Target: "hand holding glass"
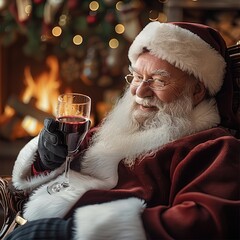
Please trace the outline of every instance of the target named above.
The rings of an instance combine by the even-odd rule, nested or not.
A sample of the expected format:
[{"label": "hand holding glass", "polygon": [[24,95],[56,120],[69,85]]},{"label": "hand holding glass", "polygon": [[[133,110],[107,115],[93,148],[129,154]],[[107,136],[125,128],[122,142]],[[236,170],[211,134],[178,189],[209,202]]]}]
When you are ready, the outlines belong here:
[{"label": "hand holding glass", "polygon": [[50,186],[48,186],[48,190],[49,194],[51,194],[65,190],[70,188],[69,179],[69,173],[70,163],[73,158],[78,152],[79,147],[81,143],[85,137],[88,130],[89,130],[90,124],[91,98],[87,96],[82,94],[74,93],[61,94],[58,98],[57,113],[57,121],[59,121],[59,130],[64,134],[65,142],[68,147],[68,155],[66,158],[64,178],[66,179],[61,183],[57,182]]}]

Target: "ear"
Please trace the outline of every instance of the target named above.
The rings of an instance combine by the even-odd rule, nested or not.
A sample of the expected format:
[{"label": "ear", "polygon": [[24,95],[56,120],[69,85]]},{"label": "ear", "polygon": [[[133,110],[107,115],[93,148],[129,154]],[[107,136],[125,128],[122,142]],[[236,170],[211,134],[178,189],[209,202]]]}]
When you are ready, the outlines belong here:
[{"label": "ear", "polygon": [[203,83],[199,81],[195,84],[195,86],[193,94],[193,102],[194,106],[198,105],[204,98],[206,94],[206,89]]}]

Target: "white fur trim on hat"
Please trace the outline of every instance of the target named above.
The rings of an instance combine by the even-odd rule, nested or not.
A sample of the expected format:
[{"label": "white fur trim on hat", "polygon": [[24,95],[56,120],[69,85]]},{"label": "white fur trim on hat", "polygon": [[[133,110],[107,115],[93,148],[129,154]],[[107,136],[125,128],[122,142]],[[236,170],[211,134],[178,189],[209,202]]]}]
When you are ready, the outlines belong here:
[{"label": "white fur trim on hat", "polygon": [[152,54],[159,58],[165,60],[176,67],[197,77],[206,87],[211,95],[215,95],[220,89],[223,82],[225,71],[226,63],[223,57],[211,46],[197,35],[190,31],[170,23],[150,22],[139,34],[135,39],[129,49],[128,57],[133,65],[135,63],[139,55],[143,52],[143,48],[147,48],[150,52]]}]

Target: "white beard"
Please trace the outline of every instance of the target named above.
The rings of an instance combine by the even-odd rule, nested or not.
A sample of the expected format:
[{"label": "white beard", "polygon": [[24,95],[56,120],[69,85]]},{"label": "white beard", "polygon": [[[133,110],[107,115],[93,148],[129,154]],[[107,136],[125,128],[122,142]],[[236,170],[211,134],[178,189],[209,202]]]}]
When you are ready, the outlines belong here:
[{"label": "white beard", "polygon": [[[92,145],[85,155],[85,160],[98,156],[104,156],[120,160],[124,159],[125,164],[129,165],[133,165],[136,158],[140,158],[141,155],[150,154],[162,146],[183,136],[190,134],[195,131],[192,125],[192,103],[190,97],[183,97],[175,102],[167,104],[160,103],[156,99],[150,104],[158,105],[159,111],[145,115],[141,110],[136,110],[136,101],[142,101],[131,95],[130,91],[128,89],[115,107],[106,118],[101,127],[100,130],[93,139]],[[147,100],[143,100],[147,104]]]}]

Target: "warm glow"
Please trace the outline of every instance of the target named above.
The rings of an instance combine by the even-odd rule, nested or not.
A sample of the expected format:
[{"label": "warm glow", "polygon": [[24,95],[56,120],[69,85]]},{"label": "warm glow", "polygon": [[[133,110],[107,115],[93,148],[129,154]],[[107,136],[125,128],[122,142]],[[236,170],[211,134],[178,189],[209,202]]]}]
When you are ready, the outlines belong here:
[{"label": "warm glow", "polygon": [[149,19],[152,21],[157,21],[159,12],[155,10],[151,10],[149,13]]},{"label": "warm glow", "polygon": [[97,11],[99,7],[99,3],[96,1],[92,1],[91,3],[90,1],[89,7],[91,11]]},{"label": "warm glow", "polygon": [[166,14],[162,13],[164,12],[159,12],[155,10],[151,10],[149,13],[149,20],[154,21],[158,21],[164,23],[162,22],[167,22],[167,18]]},{"label": "warm glow", "polygon": [[125,30],[125,28],[123,24],[117,24],[115,27],[115,29],[116,33],[121,34],[123,34]]},{"label": "warm glow", "polygon": [[32,6],[30,4],[26,6],[25,9],[25,13],[29,15],[30,15],[32,10]]},{"label": "warm glow", "polygon": [[[58,61],[54,56],[49,56],[46,61],[46,63],[50,70],[42,73],[34,80],[32,76],[29,67],[26,67],[24,72],[25,78],[25,83],[26,87],[21,100],[25,103],[28,103],[34,99],[36,107],[41,110],[45,112],[51,113],[55,115],[57,100],[59,93],[60,82],[58,78],[59,68]],[[31,135],[37,135],[42,127],[42,123],[40,123],[35,119],[27,115],[22,122],[22,127]]]},{"label": "warm glow", "polygon": [[116,8],[119,12],[120,11],[122,10],[123,2],[122,1],[118,1],[116,4]]},{"label": "warm glow", "polygon": [[4,115],[9,116],[9,117],[13,116],[15,112],[14,109],[7,105],[6,106],[4,109]]},{"label": "warm glow", "polygon": [[79,45],[82,44],[83,40],[82,36],[80,35],[75,35],[73,38],[73,42],[75,45]]},{"label": "warm glow", "polygon": [[[19,103],[26,105],[26,112],[29,105],[29,110],[28,115],[26,114],[22,120],[22,115],[18,116],[18,111],[22,106],[15,102],[14,97],[9,101],[10,104],[5,106],[3,116],[1,120],[4,122],[8,121],[8,119],[13,118],[17,119],[17,122],[14,126],[14,136],[10,136],[16,138],[26,136],[26,134],[32,136],[36,136],[40,132],[43,127],[43,119],[38,119],[39,110],[43,112],[42,115],[46,114],[46,117],[52,117],[56,116],[57,99],[60,94],[60,88],[61,82],[59,78],[59,66],[58,59],[54,56],[49,56],[46,60],[46,70],[37,76],[33,77],[29,66],[26,66],[24,70],[24,84],[25,88],[23,92],[19,97]],[[64,90],[65,93],[72,92],[71,88],[69,87]],[[16,104],[20,107],[15,110],[12,104]],[[35,116],[36,118],[32,117]]]},{"label": "warm glow", "polygon": [[167,15],[164,13],[159,13],[158,20],[158,21],[163,23],[167,22]]},{"label": "warm glow", "polygon": [[119,41],[116,39],[114,38],[110,40],[109,43],[110,48],[114,48],[113,49],[118,47],[119,45]]},{"label": "warm glow", "polygon": [[52,31],[53,36],[57,37],[61,35],[62,31],[62,29],[58,26],[57,26],[53,28]]},{"label": "warm glow", "polygon": [[25,117],[22,122],[22,126],[30,135],[34,136],[39,132],[42,127],[42,125],[35,119],[30,116],[25,116]]}]

